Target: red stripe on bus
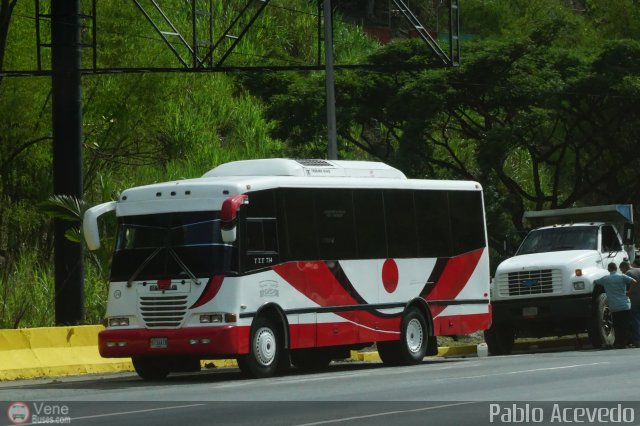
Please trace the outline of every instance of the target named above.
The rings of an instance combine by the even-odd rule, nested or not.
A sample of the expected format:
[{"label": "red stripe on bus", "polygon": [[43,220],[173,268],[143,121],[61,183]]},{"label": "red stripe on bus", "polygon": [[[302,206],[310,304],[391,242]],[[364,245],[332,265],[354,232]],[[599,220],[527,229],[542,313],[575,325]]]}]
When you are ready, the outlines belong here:
[{"label": "red stripe on bus", "polygon": [[[296,289],[317,304],[321,306],[363,306],[337,279],[324,262],[320,261],[311,261],[309,262],[294,262],[274,266],[273,270]],[[373,313],[365,311],[348,311],[334,313],[341,317],[359,324],[376,329],[389,331],[398,330],[400,321],[399,317],[390,317],[378,316]]]},{"label": "red stripe on bus", "polygon": [[[435,285],[433,289],[426,298],[427,302],[430,300],[454,300],[468,283],[471,276],[476,269],[485,248],[482,248],[450,259]],[[442,312],[446,307],[446,305],[430,305],[431,313],[434,318]]]},{"label": "red stripe on bus", "polygon": [[220,290],[222,283],[224,279],[224,275],[216,275],[209,279],[202,293],[198,299],[189,309],[196,308],[208,302],[214,298]]}]

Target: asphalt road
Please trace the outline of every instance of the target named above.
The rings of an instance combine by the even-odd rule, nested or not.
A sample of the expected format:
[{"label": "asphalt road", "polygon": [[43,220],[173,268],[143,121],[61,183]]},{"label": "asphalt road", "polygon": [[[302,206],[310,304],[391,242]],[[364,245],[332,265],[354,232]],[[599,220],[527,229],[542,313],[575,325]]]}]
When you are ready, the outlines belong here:
[{"label": "asphalt road", "polygon": [[[485,358],[427,358],[421,365],[410,367],[386,367],[376,363],[350,363],[333,365],[324,373],[300,374],[293,370],[285,376],[262,380],[246,379],[235,369],[210,370],[195,374],[172,375],[164,382],[149,383],[129,374],[0,383],[0,399],[6,407],[17,400],[26,403],[32,414],[43,416],[48,409],[53,415],[48,420],[68,420],[75,425],[194,425],[207,424],[230,425],[250,424],[271,425],[361,425],[416,424],[451,425],[508,424],[517,423],[518,415],[527,416],[531,424],[549,424],[555,414],[554,424],[565,423],[557,420],[597,420],[593,424],[603,424],[602,415],[620,415],[621,425],[633,414],[632,424],[640,424],[640,349],[560,351]],[[0,406],[0,424],[14,424],[3,414],[8,409]]]}]

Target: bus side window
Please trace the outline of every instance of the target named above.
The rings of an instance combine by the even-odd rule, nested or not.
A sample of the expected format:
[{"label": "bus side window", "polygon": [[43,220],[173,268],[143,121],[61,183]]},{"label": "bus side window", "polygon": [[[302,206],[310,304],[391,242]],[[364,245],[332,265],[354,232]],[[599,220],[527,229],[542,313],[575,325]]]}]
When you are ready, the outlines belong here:
[{"label": "bus side window", "polygon": [[352,259],[356,257],[355,240],[355,234],[353,224],[353,211],[351,190],[329,189],[316,190],[315,203],[315,209],[317,228],[319,255],[323,260]]},{"label": "bus side window", "polygon": [[484,220],[483,215],[481,191],[449,191],[449,200],[452,232],[454,247],[454,254],[457,255],[481,248],[485,246]]},{"label": "bus side window", "polygon": [[384,190],[384,197],[385,217],[389,257],[409,258],[417,256],[416,218],[413,195],[413,191],[407,190]]},{"label": "bus side window", "polygon": [[283,245],[285,252],[284,256],[288,260],[318,260],[318,253],[316,229],[315,223],[313,191],[307,188],[282,188],[280,194],[282,203],[278,215],[279,219],[283,220],[285,241]]},{"label": "bus side window", "polygon": [[353,191],[353,198],[358,258],[363,259],[387,258],[387,248],[382,191],[374,189],[357,189]]},{"label": "bus side window", "polygon": [[243,269],[248,271],[270,267],[274,264],[278,263],[280,259],[278,253],[277,227],[275,218],[247,218],[244,235],[244,254]]},{"label": "bus side window", "polygon": [[417,230],[419,250],[419,257],[450,257],[452,254],[452,240],[448,198],[446,191],[422,190],[416,190],[414,196],[416,206],[417,226]]},{"label": "bus side window", "polygon": [[277,242],[276,223],[275,219],[254,219],[248,218],[246,228],[246,250],[249,252],[277,252]]}]

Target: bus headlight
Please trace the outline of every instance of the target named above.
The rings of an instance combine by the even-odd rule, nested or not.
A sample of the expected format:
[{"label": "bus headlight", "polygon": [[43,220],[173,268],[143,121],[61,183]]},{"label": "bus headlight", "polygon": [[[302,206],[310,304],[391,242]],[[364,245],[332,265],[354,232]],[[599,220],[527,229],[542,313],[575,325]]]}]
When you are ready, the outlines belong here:
[{"label": "bus headlight", "polygon": [[125,326],[129,326],[129,318],[127,317],[110,317],[108,320],[108,326],[111,327]]},{"label": "bus headlight", "polygon": [[230,323],[234,323],[238,320],[236,314],[230,313],[211,313],[209,314],[200,314],[199,319],[200,323],[224,323],[222,322]]},{"label": "bus headlight", "polygon": [[211,314],[204,314],[200,315],[200,323],[222,323],[223,321],[223,314],[221,313],[215,313]]}]

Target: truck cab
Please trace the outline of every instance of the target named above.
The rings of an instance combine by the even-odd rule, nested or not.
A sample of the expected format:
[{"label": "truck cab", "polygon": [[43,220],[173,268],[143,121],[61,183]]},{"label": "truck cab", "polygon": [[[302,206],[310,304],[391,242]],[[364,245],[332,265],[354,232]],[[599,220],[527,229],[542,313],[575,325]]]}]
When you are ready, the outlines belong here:
[{"label": "truck cab", "polygon": [[557,336],[587,332],[594,348],[611,345],[614,339],[611,317],[603,287],[594,284],[595,280],[607,274],[607,265],[612,262],[618,264],[624,260],[633,260],[636,252],[632,241],[633,229],[633,215],[631,205],[610,205],[593,207],[526,212],[523,220],[534,226],[523,241],[514,256],[504,261],[498,266],[491,288],[491,299],[493,311],[492,326],[484,333],[491,355],[510,354],[516,338]]}]

